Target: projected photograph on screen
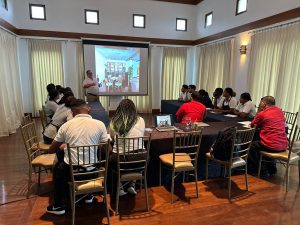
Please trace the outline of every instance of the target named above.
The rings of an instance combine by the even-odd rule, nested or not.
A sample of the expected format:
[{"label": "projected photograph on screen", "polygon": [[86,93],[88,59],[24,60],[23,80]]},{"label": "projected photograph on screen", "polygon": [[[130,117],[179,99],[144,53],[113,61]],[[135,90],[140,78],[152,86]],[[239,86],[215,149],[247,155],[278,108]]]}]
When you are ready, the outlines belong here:
[{"label": "projected photograph on screen", "polygon": [[140,56],[140,49],[136,48],[111,46],[96,46],[95,50],[96,77],[99,81],[100,86],[99,91],[102,92],[139,92]]}]

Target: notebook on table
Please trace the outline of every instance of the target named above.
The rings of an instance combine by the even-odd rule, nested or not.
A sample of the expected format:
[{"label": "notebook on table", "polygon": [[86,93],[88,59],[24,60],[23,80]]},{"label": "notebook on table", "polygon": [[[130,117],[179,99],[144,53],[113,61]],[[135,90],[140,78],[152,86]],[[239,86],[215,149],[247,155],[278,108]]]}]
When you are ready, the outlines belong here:
[{"label": "notebook on table", "polygon": [[175,128],[173,118],[171,114],[167,114],[163,115],[159,115],[155,116],[155,126],[158,131],[171,131],[176,129],[176,126]]}]

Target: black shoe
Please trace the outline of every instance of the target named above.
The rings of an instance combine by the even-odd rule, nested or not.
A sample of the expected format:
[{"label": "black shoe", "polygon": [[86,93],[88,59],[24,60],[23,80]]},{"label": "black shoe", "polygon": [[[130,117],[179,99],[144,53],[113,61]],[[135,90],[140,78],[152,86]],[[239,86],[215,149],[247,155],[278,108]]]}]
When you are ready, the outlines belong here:
[{"label": "black shoe", "polygon": [[53,204],[54,205],[49,205],[47,208],[47,212],[52,214],[59,215],[63,215],[67,212],[65,212],[65,208],[62,206],[56,206]]},{"label": "black shoe", "polygon": [[93,195],[89,194],[85,197],[85,199],[84,200],[86,204],[90,204],[93,203],[95,197]]}]

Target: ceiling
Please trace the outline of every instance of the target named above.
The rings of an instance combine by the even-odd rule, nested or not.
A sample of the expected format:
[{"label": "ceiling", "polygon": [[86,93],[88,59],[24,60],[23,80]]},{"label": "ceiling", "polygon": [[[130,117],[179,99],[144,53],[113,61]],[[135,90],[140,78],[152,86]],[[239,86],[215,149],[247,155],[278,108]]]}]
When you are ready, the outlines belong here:
[{"label": "ceiling", "polygon": [[203,1],[204,0],[153,0],[156,1],[160,1],[167,2],[178,3],[185,4],[196,5]]}]

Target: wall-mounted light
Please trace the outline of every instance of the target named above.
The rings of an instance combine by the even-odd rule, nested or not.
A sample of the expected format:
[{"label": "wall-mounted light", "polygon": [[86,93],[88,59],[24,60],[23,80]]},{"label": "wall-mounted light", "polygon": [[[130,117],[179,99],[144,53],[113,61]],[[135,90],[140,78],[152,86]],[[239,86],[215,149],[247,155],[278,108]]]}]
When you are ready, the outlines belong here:
[{"label": "wall-mounted light", "polygon": [[241,55],[242,54],[246,54],[247,50],[247,46],[245,45],[241,45],[240,50]]}]

